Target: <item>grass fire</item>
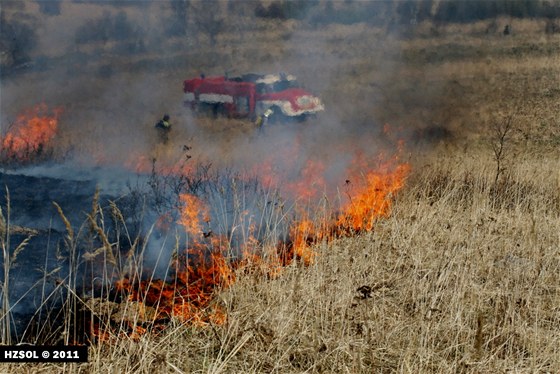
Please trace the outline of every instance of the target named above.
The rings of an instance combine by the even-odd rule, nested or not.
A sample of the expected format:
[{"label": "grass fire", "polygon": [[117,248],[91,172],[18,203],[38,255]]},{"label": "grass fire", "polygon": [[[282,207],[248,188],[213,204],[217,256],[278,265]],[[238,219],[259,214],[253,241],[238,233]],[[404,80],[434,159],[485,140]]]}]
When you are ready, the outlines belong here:
[{"label": "grass fire", "polygon": [[[177,223],[186,235],[184,242],[178,243],[178,249],[171,261],[171,275],[169,280],[153,279],[153,273],[148,280],[143,274],[128,275],[115,283],[116,291],[122,299],[136,303],[144,310],[151,310],[151,328],[158,330],[171,319],[177,319],[185,323],[198,325],[211,323],[220,324],[226,321],[227,315],[222,309],[211,305],[217,292],[234,284],[236,272],[245,271],[258,264],[259,271],[270,276],[279,276],[282,268],[296,262],[309,267],[319,254],[314,247],[318,244],[372,230],[375,221],[388,215],[393,198],[402,187],[409,171],[409,165],[401,162],[396,158],[377,167],[373,159],[369,165],[375,169],[352,176],[355,181],[351,189],[344,181],[346,192],[335,205],[335,195],[329,196],[326,188],[320,195],[307,193],[304,186],[310,186],[309,178],[322,179],[326,168],[315,162],[300,171],[301,181],[292,180],[287,184],[280,175],[267,176],[267,180],[273,179],[287,185],[286,193],[279,187],[272,192],[284,199],[291,195],[292,213],[286,208],[285,215],[272,222],[276,226],[283,225],[287,227],[284,234],[280,229],[259,227],[259,221],[245,224],[244,220],[251,219],[252,213],[246,208],[230,221],[232,226],[224,226],[228,220],[217,226],[212,224],[211,209],[204,199],[206,194],[182,193],[178,196],[177,211],[173,215],[177,216]],[[93,337],[117,336],[112,323],[106,323],[101,327],[95,323]],[[139,321],[127,320],[132,335],[138,337],[139,328],[146,333],[144,318]],[[241,239],[234,240],[234,230],[242,225],[246,231]],[[350,178],[351,172],[346,169],[338,179],[344,180],[343,176]],[[358,160],[350,160],[349,168],[355,168]],[[193,178],[187,174],[174,177],[181,178]],[[211,188],[224,189],[223,185],[218,184]],[[311,199],[312,195],[321,196],[320,200]],[[251,199],[255,197],[242,195],[242,199]],[[251,183],[235,177],[238,182]],[[321,212],[313,212],[322,205]],[[265,220],[272,221],[270,214]],[[255,175],[256,181],[261,176]]]},{"label": "grass fire", "polygon": [[4,162],[14,161],[20,163],[33,161],[34,158],[39,157],[48,151],[50,142],[56,134],[58,122],[58,118],[61,112],[60,108],[53,109],[51,114],[45,104],[41,104],[33,108],[29,109],[17,117],[14,123],[10,124],[8,131],[0,140],[2,145],[2,149],[0,156]]},{"label": "grass fire", "polygon": [[109,1],[66,1],[2,2],[0,30],[0,344],[67,347],[86,344],[90,362],[1,363],[5,372],[26,372],[335,373],[560,372],[560,237],[560,105],[559,1],[347,1]]}]

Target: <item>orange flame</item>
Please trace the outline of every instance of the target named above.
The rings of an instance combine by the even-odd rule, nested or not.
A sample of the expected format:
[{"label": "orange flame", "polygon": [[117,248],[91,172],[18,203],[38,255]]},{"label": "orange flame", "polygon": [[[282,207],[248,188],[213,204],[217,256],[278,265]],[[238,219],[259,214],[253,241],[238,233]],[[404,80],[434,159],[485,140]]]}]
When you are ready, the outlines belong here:
[{"label": "orange flame", "polygon": [[45,149],[56,134],[58,123],[58,118],[62,110],[59,108],[53,110],[51,115],[48,114],[48,109],[45,104],[41,104],[36,107],[18,116],[15,122],[11,127],[9,131],[0,142],[2,145],[2,152],[6,157],[20,161],[25,161],[39,154]]},{"label": "orange flame", "polygon": [[[326,195],[325,167],[319,161],[308,161],[300,172],[298,179],[282,185],[288,195],[295,194],[297,198],[296,217],[289,226],[289,240],[285,243],[281,242],[272,252],[263,248],[254,235],[256,229],[254,223],[250,222],[241,248],[237,248],[235,252],[243,254],[241,258],[233,260],[228,257],[230,243],[229,238],[211,232],[209,208],[201,198],[192,194],[181,194],[178,222],[189,236],[188,248],[174,259],[174,278],[168,282],[160,280],[133,282],[125,279],[117,283],[117,289],[125,293],[131,301],[142,303],[156,310],[155,322],[176,318],[182,322],[197,325],[220,324],[228,320],[225,311],[218,305],[212,304],[217,291],[234,284],[237,271],[256,271],[270,277],[280,276],[283,267],[296,259],[306,266],[312,264],[319,254],[314,244],[352,235],[356,233],[371,230],[378,219],[389,215],[394,196],[403,186],[410,169],[408,163],[400,163],[398,157],[371,170],[372,160],[368,160],[363,154],[357,154],[346,172],[347,178],[340,208],[334,212],[327,205],[321,217],[312,215],[314,204]],[[137,336],[145,331],[132,325],[129,336]],[[266,177],[270,181],[282,180],[277,174],[272,173]],[[245,219],[249,212],[242,212],[240,220]],[[270,164],[264,162],[264,169],[270,171]],[[379,160],[374,164],[379,165]]]},{"label": "orange flame", "polygon": [[391,203],[395,193],[403,187],[404,181],[406,176],[409,172],[410,168],[409,164],[402,164],[397,166],[395,170],[390,172],[368,172],[363,178],[362,185],[358,187],[354,195],[349,197],[350,201],[342,210],[337,221],[337,227],[356,232],[372,229],[376,219],[387,216],[390,211]]},{"label": "orange flame", "polygon": [[315,241],[312,235],[315,233],[314,224],[311,220],[307,219],[301,219],[297,224],[293,225],[290,231],[293,239],[293,253],[296,257],[301,259],[305,265],[311,264],[315,257],[316,253],[309,248],[311,248],[309,245],[311,241]]},{"label": "orange flame", "polygon": [[217,289],[231,285],[234,280],[233,270],[228,260],[222,253],[218,252],[205,255],[203,247],[197,247],[178,257],[175,262],[175,276],[173,282],[165,282],[161,280],[143,281],[137,284],[132,284],[127,278],[116,283],[117,289],[128,294],[128,301],[140,302],[157,310],[153,321],[168,320],[173,317],[182,322],[199,325],[223,323],[226,319],[225,314],[219,306],[210,306]]},{"label": "orange flame", "polygon": [[[165,282],[161,280],[143,281],[136,283],[131,283],[127,278],[116,283],[116,289],[128,295],[128,300],[144,304],[155,309],[154,322],[167,320],[175,318],[182,322],[196,325],[221,324],[225,322],[227,317],[225,313],[218,305],[210,305],[218,289],[231,285],[235,278],[232,262],[225,256],[224,238],[210,236],[203,233],[203,222],[209,223],[210,219],[207,208],[199,197],[189,194],[183,194],[179,197],[181,202],[179,222],[191,237],[189,242],[190,246],[184,253],[175,257],[173,264],[174,270],[173,281]],[[139,329],[131,329],[131,334],[139,334]]]},{"label": "orange flame", "polygon": [[322,162],[309,159],[299,174],[298,178],[295,181],[289,182],[284,191],[290,194],[292,198],[300,200],[304,202],[310,202],[317,201],[325,190],[326,184],[323,178],[323,174],[325,170],[325,166]]},{"label": "orange flame", "polygon": [[180,200],[183,206],[180,212],[179,222],[192,237],[199,239],[204,233],[201,221],[208,223],[210,222],[209,214],[208,210],[202,201],[197,196],[185,193],[180,195]]}]

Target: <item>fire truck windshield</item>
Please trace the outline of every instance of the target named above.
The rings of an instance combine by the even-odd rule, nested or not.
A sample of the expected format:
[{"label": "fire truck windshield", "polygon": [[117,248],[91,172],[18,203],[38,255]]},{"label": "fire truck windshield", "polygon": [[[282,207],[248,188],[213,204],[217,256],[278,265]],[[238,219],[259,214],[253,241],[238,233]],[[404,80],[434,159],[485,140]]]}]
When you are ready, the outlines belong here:
[{"label": "fire truck windshield", "polygon": [[259,83],[255,86],[258,93],[263,94],[276,92],[280,92],[286,90],[290,88],[298,88],[296,81],[290,80],[280,80],[282,81],[277,81],[273,83]]}]

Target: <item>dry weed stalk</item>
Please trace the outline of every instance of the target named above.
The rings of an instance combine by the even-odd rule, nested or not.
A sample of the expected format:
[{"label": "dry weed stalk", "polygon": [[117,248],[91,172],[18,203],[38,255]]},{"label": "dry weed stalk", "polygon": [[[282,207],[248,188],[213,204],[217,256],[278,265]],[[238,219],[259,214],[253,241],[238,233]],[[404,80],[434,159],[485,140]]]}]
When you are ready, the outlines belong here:
[{"label": "dry weed stalk", "polygon": [[16,248],[12,251],[11,246],[11,231],[12,229],[10,219],[11,215],[10,200],[10,195],[7,186],[5,191],[6,201],[6,215],[3,214],[2,208],[0,205],[0,245],[2,249],[3,261],[3,278],[1,287],[2,291],[2,307],[0,314],[1,343],[8,345],[12,342],[12,306],[10,300],[10,271],[16,263],[18,255],[27,245],[33,234],[29,234],[23,241],[18,244]]}]

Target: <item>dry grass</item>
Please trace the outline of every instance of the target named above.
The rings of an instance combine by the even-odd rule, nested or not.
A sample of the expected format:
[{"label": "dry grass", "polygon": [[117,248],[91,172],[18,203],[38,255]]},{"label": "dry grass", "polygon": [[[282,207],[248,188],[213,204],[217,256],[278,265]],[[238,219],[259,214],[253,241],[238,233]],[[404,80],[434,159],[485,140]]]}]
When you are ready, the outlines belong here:
[{"label": "dry grass", "polygon": [[[560,373],[560,161],[558,157],[560,82],[558,54],[542,55],[559,40],[537,39],[535,55],[522,47],[522,54],[510,53],[513,47],[530,45],[540,26],[524,22],[512,38],[505,41],[501,36],[480,36],[484,25],[448,27],[437,36],[421,35],[419,39],[374,41],[380,46],[373,55],[366,48],[381,32],[361,25],[320,30],[305,29],[298,38],[322,41],[326,56],[343,41],[336,63],[330,65],[330,81],[315,83],[342,123],[391,122],[413,141],[415,130],[440,125],[454,135],[437,145],[433,142],[410,148],[413,171],[389,218],[379,221],[373,232],[319,246],[321,255],[311,267],[291,265],[277,278],[268,280],[254,274],[239,274],[237,282],[215,298],[227,310],[228,320],[224,326],[191,327],[172,323],[161,336],[144,335],[138,340],[124,338],[110,344],[101,344],[90,347],[90,363],[77,365],[3,365],[5,372],[101,372],[146,373],[156,372],[339,373],[497,373]],[[300,61],[299,69],[306,81],[313,82],[322,68],[318,52],[294,60],[286,48],[266,54],[248,45],[230,57],[233,64],[240,58],[240,66],[266,67],[270,61]],[[520,106],[513,136],[507,141],[506,170],[494,184],[495,161],[490,148],[491,133],[487,126],[498,112],[508,112],[514,105]],[[279,43],[295,26],[261,36],[268,43]],[[456,53],[463,47],[472,52],[502,48],[499,55]],[[241,124],[223,135],[247,131]],[[425,59],[427,49],[436,54],[434,60]],[[253,52],[257,54],[250,65],[245,56]],[[390,52],[388,60],[377,52],[381,51]]]},{"label": "dry grass", "polygon": [[511,179],[497,195],[493,190],[493,159],[479,156],[476,160],[463,156],[430,156],[411,178],[407,188],[399,196],[390,218],[379,221],[374,232],[320,246],[321,255],[311,267],[290,266],[276,279],[264,279],[258,275],[240,274],[236,283],[217,297],[216,301],[227,310],[228,320],[224,326],[191,327],[171,324],[161,337],[145,335],[138,341],[124,339],[90,347],[90,363],[76,366],[35,365],[36,371],[107,372],[253,372],[257,373],[340,372],[466,373],[527,372],[554,373],[560,371],[560,311],[559,306],[560,259],[558,251],[560,224],[560,185],[556,174],[558,161],[540,162],[528,160],[510,169]]}]

